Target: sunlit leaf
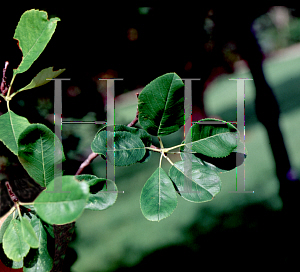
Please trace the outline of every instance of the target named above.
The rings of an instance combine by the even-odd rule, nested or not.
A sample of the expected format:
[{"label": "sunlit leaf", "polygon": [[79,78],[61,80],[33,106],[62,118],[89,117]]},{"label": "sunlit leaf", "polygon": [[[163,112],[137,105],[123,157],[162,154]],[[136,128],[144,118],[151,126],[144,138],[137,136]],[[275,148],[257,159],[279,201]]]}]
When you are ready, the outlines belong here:
[{"label": "sunlit leaf", "polygon": [[39,246],[39,241],[37,236],[36,235],[32,226],[26,217],[24,217],[23,219],[22,217],[21,224],[22,232],[24,240],[28,243],[30,247],[34,248],[38,248]]},{"label": "sunlit leaf", "polygon": [[16,156],[18,153],[18,140],[19,136],[30,124],[28,120],[24,117],[18,115],[13,112],[14,111],[9,110],[8,112],[0,116],[0,139]]},{"label": "sunlit leaf", "polygon": [[80,175],[76,175],[76,178],[77,180],[86,182],[89,186],[92,186],[94,184],[94,180],[98,179],[98,177],[94,175],[86,174],[82,174]]},{"label": "sunlit leaf", "polygon": [[21,223],[20,221],[16,219],[12,219],[3,237],[3,249],[8,258],[9,258],[14,261],[18,262],[22,260],[27,254],[29,251],[30,247],[23,237],[21,227]]},{"label": "sunlit leaf", "polygon": [[[15,269],[19,269],[23,267],[23,259],[20,261],[14,261],[7,257],[3,249],[3,245],[1,243],[0,248],[0,259],[3,264],[9,269],[10,268]],[[8,271],[4,271],[2,272],[11,272],[10,270]],[[16,270],[17,271],[19,270]]]},{"label": "sunlit leaf", "polygon": [[3,237],[4,234],[11,221],[13,218],[13,214],[11,213],[5,220],[2,224],[1,226],[0,233],[0,243],[2,243]]},{"label": "sunlit leaf", "polygon": [[[48,238],[47,231],[45,229],[45,222],[41,221],[35,214],[30,213],[30,217],[25,217],[29,219],[32,226],[37,237],[38,237],[39,245],[38,249],[34,250],[30,250],[28,255],[24,259],[24,266],[23,270],[27,272],[43,271],[48,272],[52,269],[53,261],[49,254],[48,248],[50,248],[49,245],[50,242],[49,239],[53,239],[49,236]],[[54,243],[54,239],[50,241]],[[54,228],[51,226],[52,230]]]},{"label": "sunlit leaf", "polygon": [[13,71],[14,75],[20,73],[27,71],[33,63],[39,56],[43,51],[50,40],[55,30],[57,23],[60,19],[56,17],[49,20],[46,12],[32,9],[23,13],[17,26],[15,32],[14,39],[18,40],[18,45],[22,52],[23,56],[22,61],[18,67],[18,68]]},{"label": "sunlit leaf", "polygon": [[[37,213],[41,219],[50,224],[66,224],[74,221],[79,218],[83,211],[89,196],[89,187],[87,183],[76,180],[74,176],[64,176],[56,178],[50,182],[46,190],[45,190],[35,199],[34,204]],[[57,183],[59,178],[63,179],[62,180],[62,191],[54,192],[54,184]]]}]

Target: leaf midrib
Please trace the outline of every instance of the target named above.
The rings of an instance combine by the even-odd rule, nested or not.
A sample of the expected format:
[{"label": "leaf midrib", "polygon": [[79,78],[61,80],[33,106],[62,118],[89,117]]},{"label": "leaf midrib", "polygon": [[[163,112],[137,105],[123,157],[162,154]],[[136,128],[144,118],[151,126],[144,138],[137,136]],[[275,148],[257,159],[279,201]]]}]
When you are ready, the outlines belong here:
[{"label": "leaf midrib", "polygon": [[15,138],[15,143],[18,150],[18,148],[16,136],[15,129],[14,131],[14,126],[12,120],[11,112],[9,109],[8,113],[9,111],[10,122],[13,134],[14,140]]},{"label": "leaf midrib", "polygon": [[[224,133],[219,133],[205,138],[194,141],[187,143],[186,142],[187,146],[189,144],[197,143],[202,144],[201,141],[207,141],[211,139],[212,138],[222,135],[226,134],[237,133],[235,132],[222,132]],[[218,148],[221,150],[223,149]]]},{"label": "leaf midrib", "polygon": [[[21,63],[17,69],[18,72],[20,70],[20,66],[21,68],[23,63],[24,66],[24,62],[27,57],[30,53],[37,43],[38,41],[46,30],[48,26],[47,24],[49,23],[53,23],[53,21],[51,20],[46,19],[46,24],[41,33],[34,43],[32,47],[30,48],[26,54],[27,55],[23,55],[23,58]],[[20,47],[23,53],[23,49],[21,47],[20,45]]]},{"label": "leaf midrib", "polygon": [[160,121],[161,119],[158,129],[158,135],[160,132],[162,123],[163,117],[165,113],[169,99],[169,98],[171,91],[170,91],[172,88],[174,80],[175,75],[173,75],[170,87],[168,93],[165,105],[163,110],[162,115]]},{"label": "leaf midrib", "polygon": [[45,187],[47,186],[46,181],[46,176],[45,163],[44,152],[43,147],[43,143],[41,135],[40,137],[41,145],[41,149],[42,153],[41,151],[42,159],[43,173],[44,187]]},{"label": "leaf midrib", "polygon": [[24,56],[23,60],[27,59],[26,58],[30,53],[37,43],[37,42],[41,37],[44,32],[45,32],[46,26],[42,31],[40,35],[36,40],[33,45],[28,51],[26,55]]}]

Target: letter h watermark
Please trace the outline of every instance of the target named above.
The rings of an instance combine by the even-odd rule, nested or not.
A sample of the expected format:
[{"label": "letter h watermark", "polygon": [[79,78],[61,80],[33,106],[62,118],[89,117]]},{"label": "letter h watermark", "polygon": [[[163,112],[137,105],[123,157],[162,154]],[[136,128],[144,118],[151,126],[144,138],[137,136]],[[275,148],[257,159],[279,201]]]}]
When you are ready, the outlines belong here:
[{"label": "letter h watermark", "polygon": [[[62,80],[71,80],[70,79],[59,79],[53,79],[55,83],[54,115],[55,133],[57,137],[56,141],[61,139],[62,124],[74,123],[79,124],[85,123],[106,124],[106,131],[113,133],[114,129],[115,103],[114,105],[115,88],[114,84],[116,80],[124,80],[120,78],[100,79],[98,80],[106,80],[107,84],[107,121],[92,121],[88,122],[84,121],[78,121],[68,122],[62,121]],[[228,79],[237,81],[237,129],[243,137],[237,141],[241,140],[245,150],[245,80],[253,80],[246,78],[238,78],[236,79]],[[184,91],[185,131],[190,131],[192,124],[192,81],[198,79],[184,78],[185,84]],[[193,193],[192,188],[192,184],[189,177],[192,177],[192,161],[191,156],[188,151],[185,156],[184,165],[185,178],[184,185],[184,193]],[[254,191],[245,191],[245,168],[244,163],[238,167],[236,167],[236,191],[230,191],[230,193],[254,193]],[[115,181],[115,164],[106,163],[106,178]],[[56,182],[54,185],[54,191],[51,193],[62,193],[62,179],[56,178]],[[60,163],[55,170],[57,173],[56,177],[60,176],[62,176],[62,164]],[[114,147],[114,137],[111,137],[106,146]],[[54,157],[62,156],[61,150],[55,149]],[[120,193],[124,193],[124,191],[118,192],[114,191],[114,188],[107,188],[107,192]],[[209,124],[209,121],[204,121],[200,124]],[[236,158],[236,162],[238,165],[238,155]],[[58,142],[55,146],[61,146]]]},{"label": "letter h watermark", "polygon": [[[237,122],[228,122],[237,124],[237,129],[241,135],[244,135],[241,139],[237,139],[237,143],[240,140],[244,148],[243,152],[245,153],[245,80],[253,80],[246,78],[238,78],[236,79],[228,79],[237,81]],[[192,124],[192,110],[191,112],[192,104],[192,81],[201,79],[182,78],[185,82],[184,93],[185,101],[184,99],[185,122],[185,126],[184,131],[190,131]],[[184,171],[185,175],[184,184],[184,190],[180,193],[189,193],[196,192],[192,190],[192,183],[190,179],[192,176],[192,156],[185,145],[185,150]],[[238,167],[236,167],[236,191],[231,191],[228,193],[254,193],[254,191],[245,191],[245,167],[244,162]],[[216,122],[204,121],[200,124],[216,124]],[[238,155],[236,155],[236,165],[238,165]]]}]

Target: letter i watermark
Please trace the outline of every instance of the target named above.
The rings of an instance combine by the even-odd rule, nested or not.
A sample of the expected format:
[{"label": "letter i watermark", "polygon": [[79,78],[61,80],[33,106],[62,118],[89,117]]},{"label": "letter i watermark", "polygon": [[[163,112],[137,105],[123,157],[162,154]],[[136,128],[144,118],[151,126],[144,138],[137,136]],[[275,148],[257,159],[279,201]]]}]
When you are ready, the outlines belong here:
[{"label": "letter i watermark", "polygon": [[[124,80],[120,78],[105,79],[101,78],[98,79],[101,80],[105,80],[107,83],[107,102],[106,106],[107,110],[107,117],[106,136],[107,142],[106,165],[106,178],[115,182],[115,157],[114,153],[115,149],[114,139],[115,133],[114,129],[115,123],[115,105],[114,101],[115,95],[115,80]],[[110,183],[106,183],[112,188],[107,187],[107,192],[114,193],[124,193],[124,191],[114,191],[114,185]],[[109,156],[112,159],[113,156],[113,164],[109,163],[108,160]]]},{"label": "letter i watermark", "polygon": [[[115,111],[114,98],[115,91],[114,90],[114,81],[123,79],[98,79],[107,81],[107,121],[72,121],[70,122],[66,121],[62,121],[62,93],[61,80],[71,80],[69,79],[50,79],[55,81],[54,113],[55,135],[57,136],[55,139],[55,146],[56,146],[61,148],[55,148],[54,158],[59,158],[59,163],[54,166],[55,175],[54,191],[46,191],[52,193],[70,193],[62,191],[62,153],[61,136],[62,124],[107,124],[106,130],[107,132],[107,136],[112,133],[114,133],[114,125],[115,121],[114,116]],[[115,166],[107,162],[106,172],[106,178],[115,181]],[[107,151],[107,156],[113,154],[112,156],[114,157],[114,137],[107,137],[107,147],[112,149]],[[111,188],[107,188],[107,192],[114,193],[124,193],[124,191],[119,192],[115,192],[113,184],[107,182],[107,186],[112,186]]]},{"label": "letter i watermark", "polygon": [[[54,90],[54,132],[56,137],[54,137],[55,141],[54,143],[55,147],[54,156],[54,175],[55,179],[54,186],[54,190],[52,191],[48,191],[47,189],[47,193],[71,193],[68,191],[62,191],[62,156],[63,152],[62,147],[62,139],[61,135],[62,127],[62,80],[71,80],[67,78],[57,78],[55,79],[50,79],[55,81]],[[56,161],[58,161],[57,165]]]},{"label": "letter i watermark", "polygon": [[[184,88],[184,113],[185,117],[184,130],[184,140],[186,140],[186,134],[190,131],[191,133],[192,119],[192,80],[199,80],[201,79],[183,78],[185,85]],[[192,157],[191,150],[185,144],[184,153],[184,186],[183,191],[180,191],[180,193],[198,193],[197,191],[193,191],[192,184]]]},{"label": "letter i watermark", "polygon": [[[243,145],[244,149],[243,151],[245,155],[245,81],[248,80],[252,80],[254,79],[242,78],[238,78],[236,79],[228,79],[237,81],[237,128],[240,133],[240,135],[244,136],[240,138],[242,139],[237,139],[237,142],[241,141]],[[236,167],[236,191],[231,191],[228,193],[254,193],[254,191],[245,191],[245,167],[244,162],[238,167]],[[236,155],[236,162],[238,165],[238,155]]]},{"label": "letter i watermark", "polygon": [[[237,129],[241,135],[243,135],[242,139],[237,139],[238,144],[241,140],[242,144],[243,150],[237,150],[245,154],[245,81],[254,79],[242,78],[238,78],[236,79],[228,79],[231,80],[236,80],[237,82]],[[184,139],[186,139],[186,132],[190,130],[192,122],[191,121],[192,95],[192,91],[191,84],[192,80],[201,80],[199,79],[181,79],[185,80],[184,97],[185,122],[184,135]],[[198,193],[192,190],[192,181],[190,180],[192,177],[192,159],[189,148],[185,147],[184,171],[185,175],[184,186],[184,191],[181,191],[181,193]],[[230,193],[254,193],[254,191],[245,191],[245,167],[244,163],[238,167],[236,167],[236,191],[230,191]],[[204,124],[214,124],[217,122],[206,121],[200,123]],[[239,163],[238,152],[236,158],[236,165],[240,164]]]}]

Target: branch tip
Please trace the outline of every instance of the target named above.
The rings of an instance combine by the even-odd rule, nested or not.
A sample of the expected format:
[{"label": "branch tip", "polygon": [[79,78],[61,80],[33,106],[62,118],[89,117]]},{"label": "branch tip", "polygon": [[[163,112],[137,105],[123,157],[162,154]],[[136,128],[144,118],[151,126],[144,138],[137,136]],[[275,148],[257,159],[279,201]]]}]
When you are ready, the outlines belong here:
[{"label": "branch tip", "polygon": [[5,65],[3,69],[3,73],[0,89],[2,94],[5,95],[7,92],[9,87],[7,86],[6,81],[7,77],[6,76],[6,71],[9,64],[8,60],[7,62],[6,60]]},{"label": "branch tip", "polygon": [[75,175],[77,175],[81,174],[85,167],[89,165],[98,155],[99,157],[99,154],[92,152],[88,157],[80,166]]}]

